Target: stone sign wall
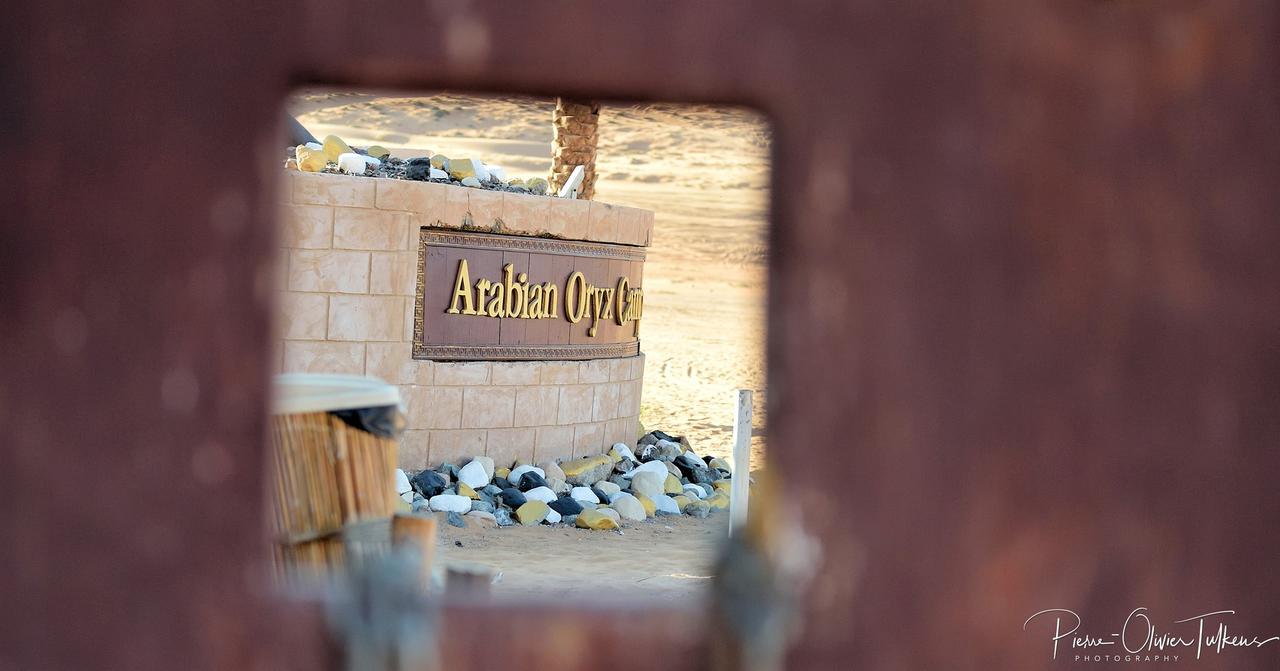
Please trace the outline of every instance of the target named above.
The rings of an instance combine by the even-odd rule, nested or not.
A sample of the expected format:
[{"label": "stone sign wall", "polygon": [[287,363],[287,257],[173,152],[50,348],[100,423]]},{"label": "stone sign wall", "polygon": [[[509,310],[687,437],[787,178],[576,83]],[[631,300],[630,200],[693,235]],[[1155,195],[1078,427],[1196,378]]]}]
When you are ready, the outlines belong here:
[{"label": "stone sign wall", "polygon": [[[641,307],[641,265],[652,228],[652,212],[589,201],[551,198],[429,183],[289,171],[284,183],[278,371],[374,375],[400,387],[409,426],[401,442],[401,466],[414,469],[475,454],[487,454],[497,461],[588,455],[636,438],[645,357],[638,352],[636,319],[617,324],[617,290],[621,276],[628,279],[622,315],[636,316]],[[486,315],[462,315],[466,303],[459,297],[457,315],[447,314],[457,282],[458,262],[437,265],[424,256],[468,250],[468,288],[477,313],[476,283],[482,279],[502,285],[504,317],[489,316],[494,292],[486,291]],[[566,318],[565,291],[574,272],[582,272],[584,288],[614,290],[608,314],[603,310],[604,292],[586,291],[588,306],[576,323]],[[430,352],[431,345],[517,347],[542,345],[563,350],[503,357],[499,351]],[[530,318],[546,306],[547,286],[554,286],[555,317]],[[475,333],[457,331],[436,317],[477,324]],[[605,344],[614,350],[565,352],[563,347]],[[511,267],[515,299],[508,302],[504,266]],[[431,314],[418,312],[420,283]],[[543,287],[541,304],[534,310],[532,285]],[[579,310],[576,279],[570,309]],[[600,306],[600,319],[594,319],[593,299]],[[476,233],[477,228],[502,233]],[[595,336],[585,333],[595,323]]]}]

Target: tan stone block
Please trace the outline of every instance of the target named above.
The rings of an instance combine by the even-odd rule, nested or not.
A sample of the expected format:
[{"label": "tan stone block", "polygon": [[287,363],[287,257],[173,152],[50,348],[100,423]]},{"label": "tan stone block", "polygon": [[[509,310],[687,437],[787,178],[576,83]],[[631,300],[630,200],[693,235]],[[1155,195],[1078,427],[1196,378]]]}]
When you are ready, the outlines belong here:
[{"label": "tan stone block", "polygon": [[638,429],[636,418],[618,418],[605,423],[604,432],[604,444],[610,446],[620,442],[632,446],[636,444]]},{"label": "tan stone block", "polygon": [[550,216],[552,199],[548,197],[508,192],[502,194],[502,212],[501,216],[505,230],[521,233],[534,234],[547,230]]},{"label": "tan stone block", "polygon": [[333,233],[333,247],[339,249],[374,250],[402,250],[406,248],[409,228],[413,217],[407,213],[354,208],[336,208],[334,212]]},{"label": "tan stone block", "polygon": [[293,177],[292,183],[293,191],[293,202],[299,204],[307,204],[352,207],[373,207],[377,180],[368,178],[326,174],[297,173]]},{"label": "tan stone block", "polygon": [[291,292],[281,292],[280,297],[280,331],[283,338],[290,340],[324,340],[326,336],[328,301],[328,295]]},{"label": "tan stone block", "polygon": [[639,353],[639,354],[631,358],[632,364],[630,379],[639,380],[643,378],[644,372],[644,368],[646,357],[645,353]]},{"label": "tan stone block", "polygon": [[552,198],[548,220],[547,232],[571,240],[583,240],[588,239],[588,232],[591,201],[575,199],[566,199]]},{"label": "tan stone block", "polygon": [[290,258],[292,250],[285,248],[280,248],[276,253],[275,281],[274,284],[278,290],[283,291],[288,289]]},{"label": "tan stone block", "polygon": [[545,426],[537,428],[535,444],[534,457],[537,461],[573,458],[574,426]]},{"label": "tan stone block", "polygon": [[368,291],[369,257],[368,252],[358,252],[327,250],[293,250],[290,255],[287,289],[295,291],[346,293],[364,293]]},{"label": "tan stone block", "polygon": [[285,341],[283,372],[353,374],[358,375],[363,374],[364,366],[365,347],[363,343],[348,343],[317,341]]},{"label": "tan stone block", "polygon": [[371,252],[370,271],[370,294],[391,294],[405,296],[412,296],[416,295],[417,261],[417,252],[400,251],[396,252]]},{"label": "tan stone block", "polygon": [[404,303],[404,330],[402,334],[402,340],[406,342],[414,342],[414,336],[415,296],[403,297]]},{"label": "tan stone block", "polygon": [[412,359],[412,343],[368,343],[366,349],[366,361],[365,374],[396,384],[433,385],[433,362]]},{"label": "tan stone block", "polygon": [[584,424],[578,424],[574,426],[573,457],[578,458],[602,453],[605,449],[604,442],[604,423],[593,422]]},{"label": "tan stone block", "polygon": [[496,469],[510,467],[515,461],[531,462],[535,461],[535,452],[536,430],[532,428],[502,428],[489,430],[484,454],[494,460]]},{"label": "tan stone block", "polygon": [[610,378],[610,360],[606,359],[597,359],[580,362],[578,382],[582,384],[608,382]]},{"label": "tan stone block", "polygon": [[487,386],[483,387],[464,387],[462,428],[491,428],[512,427],[514,423],[515,387],[500,387]]},{"label": "tan stone block", "polygon": [[447,462],[457,463],[465,458],[484,453],[486,444],[487,432],[483,430],[467,429],[460,430],[444,430],[432,432],[430,446],[430,456],[432,464],[436,465]]},{"label": "tan stone block", "polygon": [[406,408],[406,423],[408,428],[421,429],[451,429],[460,427],[463,404],[463,388],[453,388],[429,386],[410,386],[401,387],[402,400]]},{"label": "tan stone block", "polygon": [[495,226],[502,220],[503,200],[503,193],[499,191],[490,191],[481,189],[471,188],[468,193],[469,203],[469,211],[472,225],[487,229]]},{"label": "tan stone block", "polygon": [[403,298],[396,296],[337,295],[330,297],[328,340],[400,341],[402,337],[404,313],[403,308]]},{"label": "tan stone block", "polygon": [[590,201],[590,209],[587,239],[594,241],[607,242],[617,242],[619,226],[622,215],[620,207],[597,201]]},{"label": "tan stone block", "polygon": [[603,383],[596,386],[594,396],[592,417],[593,421],[607,421],[618,417],[618,407],[620,383]]},{"label": "tan stone block", "polygon": [[294,177],[298,174],[298,170],[294,169],[286,169],[278,173],[279,179],[276,185],[276,202],[283,205],[293,204],[293,185]]},{"label": "tan stone block", "polygon": [[539,383],[541,366],[541,362],[492,362],[491,367],[491,383],[495,385],[534,385]]},{"label": "tan stone block", "polygon": [[490,362],[436,362],[434,377],[434,384],[443,386],[458,385],[465,385],[472,386],[489,384],[490,375]]},{"label": "tan stone block", "polygon": [[614,417],[624,417],[633,416],[638,414],[638,407],[639,383],[629,380],[618,384],[619,393],[617,399],[617,405]]},{"label": "tan stone block", "polygon": [[557,423],[564,425],[592,421],[594,394],[595,389],[593,385],[573,385],[561,387],[560,392],[557,416]]},{"label": "tan stone block", "polygon": [[284,345],[283,341],[277,340],[272,344],[272,356],[270,364],[272,374],[278,374],[283,373]]},{"label": "tan stone block", "polygon": [[443,184],[403,180],[378,179],[376,190],[376,208],[384,210],[397,210],[439,217],[445,206],[447,186]]},{"label": "tan stone block", "polygon": [[560,389],[554,386],[517,387],[515,411],[515,426],[537,426],[557,424]]},{"label": "tan stone block", "polygon": [[637,245],[648,246],[652,245],[652,238],[653,234],[655,213],[650,210],[642,210],[639,216],[639,232],[637,235]]},{"label": "tan stone block", "polygon": [[334,211],[330,207],[310,205],[289,205],[282,208],[281,217],[283,225],[281,244],[285,247],[292,248],[326,249],[332,246]]},{"label": "tan stone block", "polygon": [[423,430],[405,430],[401,436],[398,444],[397,459],[397,467],[409,472],[423,470],[431,466],[429,450],[431,431]]},{"label": "tan stone block", "polygon": [[545,362],[542,367],[540,383],[545,384],[578,384],[578,371],[579,367],[578,362]]},{"label": "tan stone block", "polygon": [[457,228],[462,226],[469,221],[469,202],[468,193],[471,189],[467,187],[448,185],[441,185],[446,189],[445,196],[445,205],[443,211],[435,215],[436,221],[430,221],[431,214],[427,216],[430,225],[437,225]]},{"label": "tan stone block", "polygon": [[648,233],[652,226],[652,212],[638,208],[622,207],[619,221],[617,242],[624,244],[636,246],[643,246],[647,244]]},{"label": "tan stone block", "polygon": [[631,357],[624,358],[609,359],[609,381],[614,382],[618,381],[629,380],[632,366]]}]

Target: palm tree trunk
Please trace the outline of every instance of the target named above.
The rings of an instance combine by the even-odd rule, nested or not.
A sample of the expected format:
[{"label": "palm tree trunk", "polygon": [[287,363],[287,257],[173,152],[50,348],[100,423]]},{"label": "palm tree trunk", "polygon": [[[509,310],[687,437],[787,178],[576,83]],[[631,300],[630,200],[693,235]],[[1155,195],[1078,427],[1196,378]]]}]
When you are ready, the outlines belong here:
[{"label": "palm tree trunk", "polygon": [[553,119],[554,132],[553,141],[553,163],[550,181],[553,193],[558,192],[577,165],[583,165],[585,170],[584,180],[578,192],[578,198],[589,199],[593,198],[596,174],[595,167],[597,143],[597,130],[600,105],[595,101],[557,98]]}]

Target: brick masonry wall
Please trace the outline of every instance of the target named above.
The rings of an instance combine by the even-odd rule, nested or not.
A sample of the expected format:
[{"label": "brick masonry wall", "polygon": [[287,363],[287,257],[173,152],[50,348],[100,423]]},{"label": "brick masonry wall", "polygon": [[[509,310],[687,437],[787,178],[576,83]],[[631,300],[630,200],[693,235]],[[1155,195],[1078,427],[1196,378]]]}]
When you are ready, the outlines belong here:
[{"label": "brick masonry wall", "polygon": [[637,436],[644,356],[576,362],[420,362],[411,358],[418,232],[422,226],[449,227],[480,226],[511,234],[552,234],[562,238],[647,246],[652,234],[652,212],[582,200],[569,200],[426,183],[288,171],[283,194],[279,337],[276,358],[280,372],[350,373],[375,376],[399,386],[407,411],[408,429],[401,443],[401,466],[413,469],[483,453],[501,462],[597,454],[616,442],[633,442]]}]

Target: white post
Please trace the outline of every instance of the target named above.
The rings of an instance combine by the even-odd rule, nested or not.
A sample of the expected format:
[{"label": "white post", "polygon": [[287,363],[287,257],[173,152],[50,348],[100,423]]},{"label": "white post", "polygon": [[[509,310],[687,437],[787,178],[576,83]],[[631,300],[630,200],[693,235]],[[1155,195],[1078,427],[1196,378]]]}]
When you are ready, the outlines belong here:
[{"label": "white post", "polygon": [[730,518],[731,522],[729,533],[745,524],[747,519],[750,475],[750,452],[752,428],[752,390],[738,389],[736,393],[736,409],[733,438],[733,472],[731,482]]}]

